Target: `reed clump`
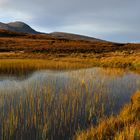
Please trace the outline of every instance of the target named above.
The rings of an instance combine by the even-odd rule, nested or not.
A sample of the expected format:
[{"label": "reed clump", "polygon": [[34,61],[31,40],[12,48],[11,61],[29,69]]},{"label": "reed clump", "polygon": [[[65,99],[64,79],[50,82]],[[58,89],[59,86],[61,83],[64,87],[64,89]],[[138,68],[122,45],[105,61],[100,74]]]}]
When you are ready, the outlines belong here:
[{"label": "reed clump", "polygon": [[74,139],[79,140],[117,140],[136,140],[140,139],[140,90],[133,95],[131,99],[131,103],[130,103],[124,107],[118,116],[114,117],[110,117],[99,122],[99,123],[96,127],[92,127],[82,132],[78,133],[77,134]]},{"label": "reed clump", "polygon": [[41,87],[40,85],[33,86],[29,85],[26,87],[23,86],[21,90],[17,88],[16,90],[12,91],[0,91],[0,102],[1,100],[0,109],[0,123],[1,121],[0,128],[0,140],[13,140],[26,139],[31,140],[36,139],[34,140],[59,139],[65,140],[68,139],[72,139],[72,138],[76,131],[81,130],[87,128],[93,124],[96,124],[100,119],[105,117],[105,116],[113,113],[112,111],[108,112],[108,108],[112,107],[114,100],[109,98],[107,94],[98,93],[94,93],[89,90],[85,82],[81,82],[79,86],[79,90],[70,88],[74,86],[71,83],[68,88],[66,85],[66,93],[62,90],[56,90],[56,87],[50,86],[45,84]]}]

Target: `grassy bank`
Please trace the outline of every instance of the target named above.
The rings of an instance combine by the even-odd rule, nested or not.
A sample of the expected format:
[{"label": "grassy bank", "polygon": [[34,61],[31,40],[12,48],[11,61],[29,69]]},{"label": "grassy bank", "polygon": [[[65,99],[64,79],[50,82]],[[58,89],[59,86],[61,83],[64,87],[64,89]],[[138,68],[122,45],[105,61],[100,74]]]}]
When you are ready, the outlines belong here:
[{"label": "grassy bank", "polygon": [[100,121],[100,123],[96,126],[98,127],[92,127],[87,130],[83,131],[84,132],[77,133],[76,137],[73,139],[78,140],[116,140],[136,140],[140,139],[140,90],[133,95],[131,99],[131,103],[125,106],[122,110],[119,115],[115,117],[111,117]]},{"label": "grassy bank", "polygon": [[1,59],[0,62],[0,73],[12,73],[10,74],[19,73],[30,72],[41,69],[76,69],[80,68],[99,67],[105,67],[120,68],[124,68],[132,70],[137,70],[135,71],[140,72],[140,55],[138,54],[133,54],[129,55],[121,53],[117,52],[119,53],[96,54],[81,54],[83,53],[78,54],[74,54],[66,56],[61,56],[53,55],[49,56],[45,59],[40,59],[34,58],[28,59],[30,58],[20,59]]}]

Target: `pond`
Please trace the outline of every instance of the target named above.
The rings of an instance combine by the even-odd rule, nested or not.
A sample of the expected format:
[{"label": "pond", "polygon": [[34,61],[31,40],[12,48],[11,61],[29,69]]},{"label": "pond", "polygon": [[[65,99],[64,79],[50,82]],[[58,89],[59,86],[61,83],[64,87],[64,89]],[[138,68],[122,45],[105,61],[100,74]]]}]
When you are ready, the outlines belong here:
[{"label": "pond", "polygon": [[[31,74],[25,75],[21,77],[20,76],[4,75],[0,75],[0,83],[1,109],[5,110],[4,115],[8,119],[7,115],[10,111],[11,108],[16,112],[19,108],[23,110],[21,114],[24,116],[25,120],[31,121],[28,116],[36,115],[36,119],[40,122],[40,126],[44,128],[44,124],[47,124],[47,130],[48,138],[53,139],[59,138],[62,139],[66,139],[73,136],[73,135],[78,128],[83,129],[88,127],[92,124],[96,123],[101,117],[117,114],[124,105],[130,101],[130,98],[133,93],[140,89],[140,75],[136,73],[129,71],[120,69],[100,68],[87,68],[89,69],[69,70],[65,71],[63,70],[59,71],[55,70],[42,70],[36,71]],[[21,117],[18,113],[14,113],[15,116]],[[34,113],[38,110],[39,114]],[[20,104],[24,105],[21,107],[18,105]]]}]

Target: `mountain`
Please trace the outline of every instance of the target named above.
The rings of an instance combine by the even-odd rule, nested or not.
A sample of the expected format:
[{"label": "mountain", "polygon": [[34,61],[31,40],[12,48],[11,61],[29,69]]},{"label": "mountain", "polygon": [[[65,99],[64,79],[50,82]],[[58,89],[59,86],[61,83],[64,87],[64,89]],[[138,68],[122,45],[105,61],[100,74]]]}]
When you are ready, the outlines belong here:
[{"label": "mountain", "polygon": [[28,25],[26,23],[17,21],[18,22],[12,22],[5,24],[7,23],[4,23],[0,22],[0,29],[3,30],[14,31],[12,32],[26,33],[36,34],[40,33],[38,32],[33,29]]},{"label": "mountain", "polygon": [[[5,30],[1,32],[0,31],[0,36],[4,36],[2,35],[6,36],[6,35],[11,36],[17,36],[17,35],[21,36],[22,35],[16,33],[24,33],[35,34],[39,34],[50,35],[50,37],[53,37],[57,39],[67,40],[82,41],[98,42],[100,41],[102,42],[106,42],[103,40],[95,38],[82,35],[75,34],[62,32],[53,32],[48,34],[44,33],[38,32],[30,27],[30,26],[23,22],[17,21],[16,22],[4,23],[0,22],[0,30]],[[13,31],[13,35],[12,34]],[[9,32],[6,32],[7,31]]]},{"label": "mountain", "polygon": [[100,39],[95,38],[82,35],[74,34],[70,33],[58,32],[53,32],[51,33],[50,34],[50,35],[56,38],[58,38],[62,39],[60,38],[64,39],[73,40],[86,41],[90,41],[94,42],[99,41],[105,41]]}]

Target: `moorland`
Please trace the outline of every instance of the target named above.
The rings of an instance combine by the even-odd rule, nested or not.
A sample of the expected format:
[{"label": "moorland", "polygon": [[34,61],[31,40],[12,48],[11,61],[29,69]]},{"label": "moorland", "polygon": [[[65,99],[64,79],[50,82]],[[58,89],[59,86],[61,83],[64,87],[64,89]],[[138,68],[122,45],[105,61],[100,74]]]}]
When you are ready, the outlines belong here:
[{"label": "moorland", "polygon": [[[84,88],[87,94],[82,94],[73,89],[74,83],[67,88],[67,95],[61,91],[57,97],[55,96],[54,87],[43,86],[41,89],[40,85],[35,92],[34,87],[26,87],[21,93],[25,92],[23,97],[18,88],[13,92],[0,91],[0,112],[1,110],[0,119],[0,139],[5,140],[10,140],[27,139],[31,140],[36,139],[36,140],[59,139],[91,140],[136,140],[140,138],[140,92],[138,91],[131,96],[130,103],[123,106],[120,112],[116,115],[105,116],[104,111],[105,109],[104,104],[109,103],[107,96],[97,93],[93,95],[89,92],[84,80],[81,79],[81,92]],[[140,73],[140,44],[136,43],[122,43],[110,42],[102,40],[95,40],[76,39],[70,34],[68,37],[64,35],[60,37],[53,34],[37,34],[21,33],[4,30],[0,30],[0,75],[6,74],[7,75],[24,75],[28,73],[33,73],[34,71],[46,69],[53,70],[75,70],[85,68],[99,67],[112,68],[117,68],[129,70],[135,73]],[[94,117],[98,120],[92,122]]]}]

